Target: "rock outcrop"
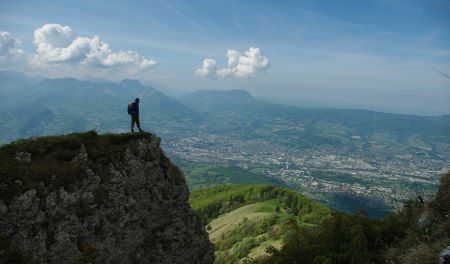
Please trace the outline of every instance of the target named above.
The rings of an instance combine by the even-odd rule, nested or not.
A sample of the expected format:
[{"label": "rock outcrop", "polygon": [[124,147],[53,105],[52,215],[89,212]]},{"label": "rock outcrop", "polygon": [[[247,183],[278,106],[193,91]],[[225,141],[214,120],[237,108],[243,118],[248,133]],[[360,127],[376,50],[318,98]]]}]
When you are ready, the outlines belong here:
[{"label": "rock outcrop", "polygon": [[188,203],[189,192],[183,175],[170,161],[159,147],[160,139],[152,134],[146,133],[111,135],[98,135],[93,132],[56,137],[48,137],[19,141],[0,148],[0,257],[4,262],[8,260],[35,263],[213,263],[214,248],[209,241],[202,222],[192,210]]},{"label": "rock outcrop", "polygon": [[450,246],[446,247],[448,248],[443,249],[439,256],[439,264],[450,264]]}]

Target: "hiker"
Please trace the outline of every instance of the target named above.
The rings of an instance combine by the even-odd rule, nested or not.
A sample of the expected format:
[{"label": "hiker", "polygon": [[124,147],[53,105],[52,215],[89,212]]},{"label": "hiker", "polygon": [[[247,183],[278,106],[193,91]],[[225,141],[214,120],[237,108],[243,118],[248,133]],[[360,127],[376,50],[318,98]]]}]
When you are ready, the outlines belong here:
[{"label": "hiker", "polygon": [[140,126],[139,113],[139,98],[136,98],[134,103],[132,103],[128,104],[128,114],[131,115],[131,132],[134,132],[134,126],[136,122],[136,124],[140,132],[144,132],[143,131]]}]

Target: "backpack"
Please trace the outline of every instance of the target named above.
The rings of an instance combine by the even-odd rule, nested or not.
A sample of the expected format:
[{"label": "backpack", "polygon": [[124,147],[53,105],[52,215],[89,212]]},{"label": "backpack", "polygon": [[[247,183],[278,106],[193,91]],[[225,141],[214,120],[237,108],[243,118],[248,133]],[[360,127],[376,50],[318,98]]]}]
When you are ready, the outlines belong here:
[{"label": "backpack", "polygon": [[133,114],[133,103],[129,103],[127,109],[127,111],[129,115]]}]

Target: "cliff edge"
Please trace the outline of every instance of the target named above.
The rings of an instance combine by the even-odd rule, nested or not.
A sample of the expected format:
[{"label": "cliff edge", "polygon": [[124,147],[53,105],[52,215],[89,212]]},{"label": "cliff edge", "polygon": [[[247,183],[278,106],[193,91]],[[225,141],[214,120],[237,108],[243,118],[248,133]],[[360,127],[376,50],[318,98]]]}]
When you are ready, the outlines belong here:
[{"label": "cliff edge", "polygon": [[213,263],[214,249],[208,238],[202,222],[188,204],[189,193],[184,177],[177,167],[173,165],[160,148],[160,138],[148,133],[98,135],[94,132],[62,136],[44,137],[19,141],[0,147],[0,258],[2,263],[176,263]]}]

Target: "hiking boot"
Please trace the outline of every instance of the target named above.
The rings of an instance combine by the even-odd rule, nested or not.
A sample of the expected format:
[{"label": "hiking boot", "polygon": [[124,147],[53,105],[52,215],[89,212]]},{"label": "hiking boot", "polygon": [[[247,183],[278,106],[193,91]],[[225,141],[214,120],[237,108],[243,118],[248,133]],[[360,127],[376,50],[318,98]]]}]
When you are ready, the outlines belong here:
[{"label": "hiking boot", "polygon": [[134,133],[135,132],[134,129],[131,129],[131,132]]},{"label": "hiking boot", "polygon": [[145,132],[140,128],[139,128],[139,132]]}]

